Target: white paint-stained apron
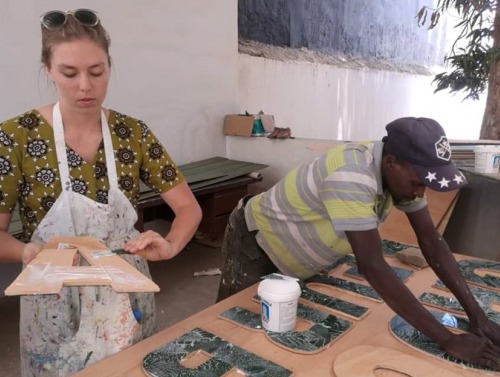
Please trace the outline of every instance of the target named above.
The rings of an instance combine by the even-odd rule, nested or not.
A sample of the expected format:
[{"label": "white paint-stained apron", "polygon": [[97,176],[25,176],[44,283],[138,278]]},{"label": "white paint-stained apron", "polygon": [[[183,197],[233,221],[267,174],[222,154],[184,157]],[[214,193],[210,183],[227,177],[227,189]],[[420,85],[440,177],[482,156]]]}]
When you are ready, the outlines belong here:
[{"label": "white paint-stained apron", "polygon": [[[23,377],[31,377],[66,376],[121,350],[144,338],[153,334],[155,330],[154,301],[154,293],[127,294],[117,293],[110,287],[64,287],[60,295],[46,295],[22,296],[21,301],[20,332],[21,354],[21,369]],[[138,216],[130,202],[118,188],[116,168],[110,132],[104,112],[101,113],[102,129],[109,183],[108,204],[98,203],[72,190],[68,165],[61,114],[58,102],[53,109],[53,126],[62,192],[32,236],[31,241],[43,244],[54,235],[81,236],[90,236],[100,239],[111,249],[119,248],[129,239],[134,237],[139,233],[133,228]],[[122,256],[147,276],[150,277],[147,262],[144,258],[137,256]]]}]

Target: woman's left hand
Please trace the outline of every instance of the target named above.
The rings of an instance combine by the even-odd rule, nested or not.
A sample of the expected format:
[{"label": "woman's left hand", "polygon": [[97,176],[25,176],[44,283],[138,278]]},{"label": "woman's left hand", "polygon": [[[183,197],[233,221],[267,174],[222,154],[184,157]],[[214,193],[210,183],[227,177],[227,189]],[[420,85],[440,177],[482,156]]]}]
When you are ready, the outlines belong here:
[{"label": "woman's left hand", "polygon": [[168,241],[158,233],[151,230],[142,233],[134,239],[127,242],[123,247],[124,250],[130,253],[144,256],[147,260],[154,261],[167,260],[173,258],[178,252],[174,248],[171,242]]}]

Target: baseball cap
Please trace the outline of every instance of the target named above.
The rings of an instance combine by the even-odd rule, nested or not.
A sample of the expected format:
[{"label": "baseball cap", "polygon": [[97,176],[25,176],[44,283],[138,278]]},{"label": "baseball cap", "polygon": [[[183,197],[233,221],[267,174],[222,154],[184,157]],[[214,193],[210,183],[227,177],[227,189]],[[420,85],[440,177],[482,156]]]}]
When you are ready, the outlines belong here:
[{"label": "baseball cap", "polygon": [[423,183],[432,190],[441,191],[450,191],[464,186],[467,182],[464,176],[458,169],[451,160],[451,148],[445,133],[443,129],[437,121],[429,118],[424,118],[407,117],[397,119],[386,125],[387,135],[383,139],[386,151],[401,160],[411,164],[413,168]]}]

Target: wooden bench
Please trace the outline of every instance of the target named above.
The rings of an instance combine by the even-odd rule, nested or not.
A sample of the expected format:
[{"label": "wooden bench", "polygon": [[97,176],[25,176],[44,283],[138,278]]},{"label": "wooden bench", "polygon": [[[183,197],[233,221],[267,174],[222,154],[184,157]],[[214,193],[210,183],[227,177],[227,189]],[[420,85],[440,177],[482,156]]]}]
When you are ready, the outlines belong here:
[{"label": "wooden bench", "polygon": [[[262,181],[262,177],[254,177],[248,175],[237,177],[206,186],[192,189],[193,192],[203,211],[203,217],[198,230],[210,239],[214,239],[220,236],[224,231],[230,213],[236,206],[240,198],[241,198],[249,193],[249,185],[258,182]],[[139,198],[139,202],[137,207],[138,213],[138,220],[135,227],[140,231],[144,231],[144,222],[159,218],[173,219],[173,215],[171,211],[165,203],[159,194],[151,195],[151,193]]]}]

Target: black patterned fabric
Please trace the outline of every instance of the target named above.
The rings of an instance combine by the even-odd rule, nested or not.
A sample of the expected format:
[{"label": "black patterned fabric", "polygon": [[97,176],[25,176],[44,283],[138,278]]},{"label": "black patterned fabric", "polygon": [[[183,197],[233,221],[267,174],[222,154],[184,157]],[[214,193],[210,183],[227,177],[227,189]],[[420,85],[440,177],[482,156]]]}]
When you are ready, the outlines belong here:
[{"label": "black patterned fabric", "polygon": [[[31,110],[0,124],[0,213],[8,213],[13,211],[17,203],[23,227],[23,238],[28,239],[49,210],[61,192],[61,188],[54,140],[53,129],[37,110]],[[165,192],[182,182],[184,178],[162,145],[144,122],[114,111],[110,111],[108,120],[114,151],[119,187],[132,204],[136,208],[139,192],[139,180],[158,192]],[[107,203],[109,186],[105,158],[104,146],[102,141],[94,160],[88,163],[73,150],[66,146],[72,190],[100,203]]]}]

